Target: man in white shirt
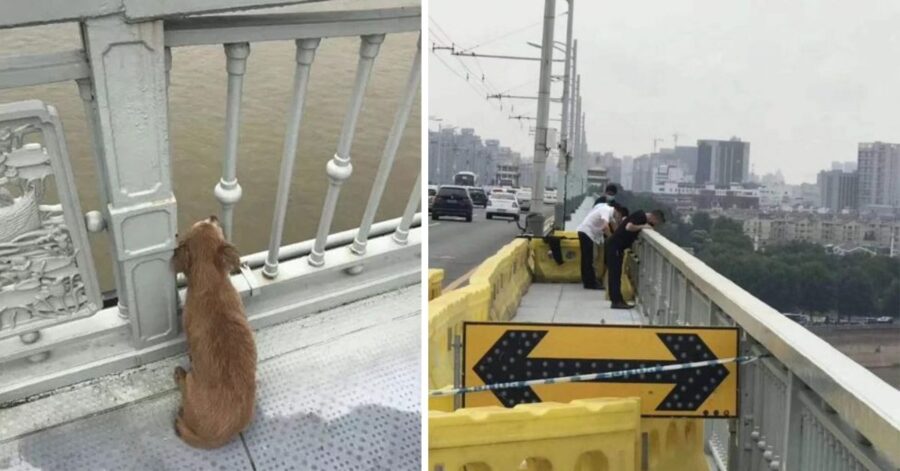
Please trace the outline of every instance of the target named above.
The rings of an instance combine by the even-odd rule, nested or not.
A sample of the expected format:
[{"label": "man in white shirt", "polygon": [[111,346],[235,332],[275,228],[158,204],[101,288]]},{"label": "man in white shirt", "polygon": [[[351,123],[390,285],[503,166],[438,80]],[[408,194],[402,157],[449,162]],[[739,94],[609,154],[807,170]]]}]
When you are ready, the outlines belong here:
[{"label": "man in white shirt", "polygon": [[603,246],[604,236],[610,234],[609,222],[613,219],[614,208],[607,204],[601,203],[594,206],[582,222],[577,228],[579,238],[581,255],[581,272],[582,282],[585,289],[602,289],[602,286],[598,283],[593,264],[594,260],[594,244]]}]

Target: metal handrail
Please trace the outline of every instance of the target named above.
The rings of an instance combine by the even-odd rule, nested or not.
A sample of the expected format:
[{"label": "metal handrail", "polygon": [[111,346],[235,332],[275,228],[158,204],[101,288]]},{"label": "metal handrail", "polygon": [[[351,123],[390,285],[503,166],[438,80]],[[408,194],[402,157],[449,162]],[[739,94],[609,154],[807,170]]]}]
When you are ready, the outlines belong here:
[{"label": "metal handrail", "polygon": [[653,231],[642,231],[641,239],[656,250],[698,290],[719,308],[751,337],[767,350],[835,410],[843,420],[862,435],[895,464],[900,463],[900,392],[817,336],[786,317],[666,238]]}]

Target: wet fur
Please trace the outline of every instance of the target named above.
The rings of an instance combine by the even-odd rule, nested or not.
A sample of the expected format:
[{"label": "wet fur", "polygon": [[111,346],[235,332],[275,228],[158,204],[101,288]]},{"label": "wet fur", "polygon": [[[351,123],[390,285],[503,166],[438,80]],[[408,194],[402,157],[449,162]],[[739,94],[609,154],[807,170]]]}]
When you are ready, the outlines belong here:
[{"label": "wet fur", "polygon": [[191,364],[191,371],[187,372],[181,367],[175,368],[174,379],[181,392],[182,404],[175,421],[176,434],[189,445],[199,448],[216,448],[225,445],[248,426],[253,417],[256,387],[255,377],[257,356],[252,332],[246,318],[240,297],[229,279],[229,273],[239,267],[239,256],[234,246],[225,241],[214,217],[194,225],[175,250],[174,265],[176,270],[184,273],[188,280],[187,297],[183,311],[183,321]]}]

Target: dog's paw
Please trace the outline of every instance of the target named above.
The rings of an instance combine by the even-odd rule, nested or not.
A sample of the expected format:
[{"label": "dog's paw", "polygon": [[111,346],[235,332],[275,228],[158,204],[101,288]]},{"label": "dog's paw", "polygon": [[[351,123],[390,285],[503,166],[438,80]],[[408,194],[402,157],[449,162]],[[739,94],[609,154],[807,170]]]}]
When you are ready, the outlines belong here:
[{"label": "dog's paw", "polygon": [[173,425],[174,431],[176,436],[180,438],[181,436],[180,429],[179,431],[178,424],[178,420],[177,418],[174,422],[173,420]]},{"label": "dog's paw", "polygon": [[174,379],[176,383],[177,384],[181,384],[184,380],[187,374],[187,373],[182,367],[178,366],[174,369]]}]

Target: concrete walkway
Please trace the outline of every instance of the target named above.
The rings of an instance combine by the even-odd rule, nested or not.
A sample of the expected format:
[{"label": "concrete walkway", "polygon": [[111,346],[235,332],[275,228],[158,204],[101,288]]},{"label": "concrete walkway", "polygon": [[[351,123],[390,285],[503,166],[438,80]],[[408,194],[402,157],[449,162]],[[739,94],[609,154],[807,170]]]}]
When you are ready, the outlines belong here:
[{"label": "concrete walkway", "polygon": [[322,470],[364,469],[420,470],[420,289],[418,285],[265,329],[256,333],[259,357],[257,409],[253,424],[239,438],[219,450],[208,451],[189,448],[173,434],[173,419],[180,400],[172,379],[173,366],[189,363],[183,355],[60,390],[30,402],[0,410],[0,469],[33,470]]},{"label": "concrete walkway", "polygon": [[641,317],[636,309],[622,310],[610,309],[610,302],[605,299],[605,291],[584,289],[579,283],[536,283],[531,285],[528,291],[523,298],[512,322],[559,323],[596,324],[641,324]]}]

